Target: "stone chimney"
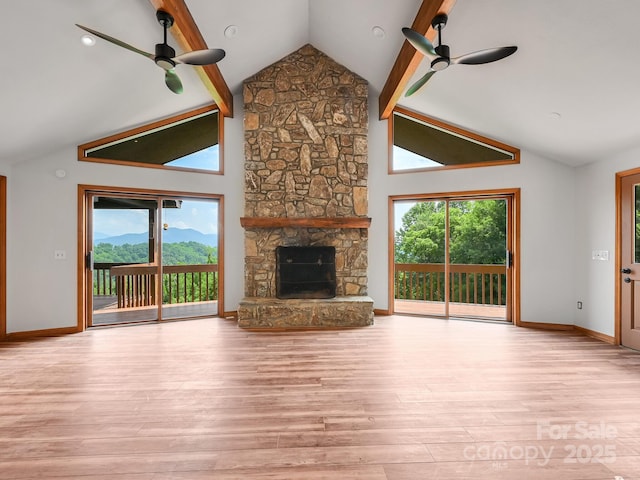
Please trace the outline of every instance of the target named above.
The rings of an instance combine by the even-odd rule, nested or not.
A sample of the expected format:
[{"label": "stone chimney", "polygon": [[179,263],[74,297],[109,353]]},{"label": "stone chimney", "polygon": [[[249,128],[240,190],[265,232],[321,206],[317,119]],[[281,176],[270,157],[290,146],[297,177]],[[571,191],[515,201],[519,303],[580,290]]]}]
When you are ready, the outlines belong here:
[{"label": "stone chimney", "polygon": [[[367,325],[373,322],[373,302],[367,295],[368,192],[367,179],[368,83],[309,44],[244,81],[245,181],[245,205],[242,223],[245,228],[245,297],[239,308],[239,325],[246,327],[325,327]],[[333,246],[336,251],[336,298],[329,300],[280,300],[275,297],[275,251],[278,246]]]}]

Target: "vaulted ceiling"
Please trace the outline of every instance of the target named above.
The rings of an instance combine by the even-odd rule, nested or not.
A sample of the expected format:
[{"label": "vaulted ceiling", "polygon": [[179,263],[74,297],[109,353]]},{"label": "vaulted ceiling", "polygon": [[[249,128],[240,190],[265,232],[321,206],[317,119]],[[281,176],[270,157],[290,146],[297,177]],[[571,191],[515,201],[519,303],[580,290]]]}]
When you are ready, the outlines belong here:
[{"label": "vaulted ceiling", "polygon": [[[230,94],[239,94],[243,80],[308,42],[370,82],[376,105],[381,94],[381,114],[395,103],[569,165],[578,165],[608,158],[617,152],[640,145],[640,131],[636,121],[640,107],[640,63],[635,58],[639,34],[636,24],[640,14],[640,1],[628,0],[364,0],[184,0],[205,42],[210,48],[223,48],[228,54],[216,67]],[[33,159],[126,129],[210,103],[213,97],[192,66],[177,66],[186,92],[176,96],[165,87],[161,70],[151,61],[99,39],[93,47],[83,46],[78,22],[150,52],[162,39],[162,29],[155,19],[154,7],[170,0],[23,0],[5,4],[2,29],[3,67],[0,82],[3,115],[0,163],[9,164]],[[427,11],[435,4],[451,10],[448,24],[442,33],[454,56],[481,49],[506,45],[518,45],[518,53],[502,61],[483,66],[455,65],[435,75],[422,90],[410,97],[403,96],[407,86],[429,70],[428,62],[414,59],[393,68],[402,49],[409,51],[400,28],[413,25],[420,10]],[[399,86],[395,93],[384,86],[389,82]],[[180,53],[179,40],[168,40]],[[373,27],[381,27],[383,33],[374,34]]]}]

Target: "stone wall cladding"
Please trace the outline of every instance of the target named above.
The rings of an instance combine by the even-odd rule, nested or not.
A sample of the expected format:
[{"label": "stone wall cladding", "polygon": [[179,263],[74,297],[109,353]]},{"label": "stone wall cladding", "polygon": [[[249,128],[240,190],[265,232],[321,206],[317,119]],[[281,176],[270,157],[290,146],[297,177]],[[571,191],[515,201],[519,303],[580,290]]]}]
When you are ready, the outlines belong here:
[{"label": "stone wall cladding", "polygon": [[334,246],[336,250],[336,296],[367,295],[367,244],[368,238],[366,229],[324,229],[302,228],[274,228],[272,229],[247,229],[245,233],[245,297],[276,297],[276,281],[275,277],[276,263],[275,249],[279,246]]},{"label": "stone wall cladding", "polygon": [[[368,83],[309,44],[244,81],[245,183],[245,200],[244,213],[246,217],[366,217],[368,210],[367,170],[368,166],[367,138],[368,130]],[[337,295],[367,295],[367,229],[269,228],[246,228],[245,233],[245,295],[249,297],[275,297],[275,248],[280,245],[336,246]]]}]

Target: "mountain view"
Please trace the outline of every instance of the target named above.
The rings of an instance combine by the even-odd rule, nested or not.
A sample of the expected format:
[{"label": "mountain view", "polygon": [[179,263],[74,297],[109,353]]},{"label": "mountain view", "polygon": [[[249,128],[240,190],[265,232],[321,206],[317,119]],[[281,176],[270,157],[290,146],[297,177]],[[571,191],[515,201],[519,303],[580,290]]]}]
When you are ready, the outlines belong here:
[{"label": "mountain view", "polygon": [[[205,234],[193,229],[170,228],[163,232],[162,259],[164,265],[217,264],[217,234]],[[148,233],[128,234],[116,236],[106,236],[95,233],[94,238],[94,262],[99,263],[146,263],[150,261],[150,255],[148,237]]]},{"label": "mountain view", "polygon": [[[218,238],[216,234],[204,234],[196,230],[192,229],[169,228],[163,232],[163,243],[195,242],[212,247],[217,247]],[[110,244],[115,246],[119,246],[127,244],[133,245],[148,242],[148,232],[126,234],[115,236],[107,236],[98,232],[94,232],[94,244]]]}]

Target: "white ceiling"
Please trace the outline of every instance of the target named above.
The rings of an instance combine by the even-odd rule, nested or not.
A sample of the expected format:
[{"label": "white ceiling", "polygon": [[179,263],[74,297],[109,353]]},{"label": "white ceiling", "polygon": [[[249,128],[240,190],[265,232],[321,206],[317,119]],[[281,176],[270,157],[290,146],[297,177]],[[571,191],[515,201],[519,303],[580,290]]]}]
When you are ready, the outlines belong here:
[{"label": "white ceiling", "polygon": [[[480,66],[456,65],[436,74],[424,88],[412,97],[403,97],[398,104],[573,166],[605,159],[618,152],[640,144],[640,130],[636,122],[640,106],[640,62],[635,58],[639,37],[640,0],[457,0],[442,36],[454,56],[481,49],[512,44],[519,47],[518,53],[499,62]],[[2,29],[3,65],[0,81],[3,114],[0,162],[9,164],[34,158],[212,102],[191,66],[177,66],[186,90],[181,96],[171,93],[164,84],[162,71],[149,60],[99,39],[94,47],[83,47],[78,22],[150,52],[163,37],[149,0],[21,0],[4,4]],[[418,0],[185,0],[209,47],[226,49],[227,55],[218,65],[234,95],[240,92],[243,80],[308,42],[370,82],[375,104],[404,39],[400,28],[411,25],[422,1]],[[223,30],[230,25],[238,26],[238,36],[227,39]],[[387,32],[383,39],[375,37],[370,29],[377,24]],[[424,61],[413,80],[425,73],[429,65]]]}]

